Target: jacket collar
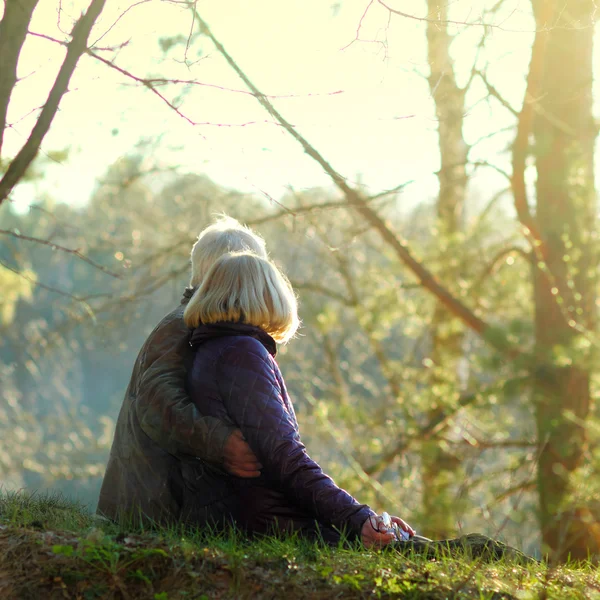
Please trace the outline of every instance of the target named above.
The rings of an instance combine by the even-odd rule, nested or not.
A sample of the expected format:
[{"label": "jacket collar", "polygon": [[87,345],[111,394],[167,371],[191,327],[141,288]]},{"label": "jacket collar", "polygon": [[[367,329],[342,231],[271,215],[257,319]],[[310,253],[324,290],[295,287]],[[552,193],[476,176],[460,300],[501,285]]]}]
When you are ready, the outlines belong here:
[{"label": "jacket collar", "polygon": [[203,324],[192,330],[190,341],[190,346],[194,347],[209,340],[222,337],[243,336],[248,336],[257,339],[273,357],[276,355],[277,349],[275,340],[261,328],[249,324],[234,322],[220,322],[211,324]]},{"label": "jacket collar", "polygon": [[183,295],[180,302],[182,305],[187,305],[191,299],[197,288],[195,287],[186,287],[183,293]]}]

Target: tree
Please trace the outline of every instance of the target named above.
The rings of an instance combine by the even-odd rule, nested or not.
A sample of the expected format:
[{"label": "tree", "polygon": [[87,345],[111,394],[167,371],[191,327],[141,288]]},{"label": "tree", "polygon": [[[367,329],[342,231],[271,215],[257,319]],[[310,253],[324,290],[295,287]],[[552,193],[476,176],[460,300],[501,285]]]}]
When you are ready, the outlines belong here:
[{"label": "tree", "polygon": [[[592,111],[592,67],[595,3],[590,0],[571,1],[566,10],[559,1],[532,0],[537,30],[532,55],[528,94],[520,116],[521,122],[531,118],[534,143],[532,148],[537,176],[535,214],[524,219],[524,226],[532,225],[539,244],[535,249],[538,259],[534,268],[535,334],[536,338],[534,400],[537,421],[539,450],[538,491],[540,503],[540,521],[544,545],[557,559],[575,558],[586,559],[589,552],[598,553],[599,543],[593,532],[594,521],[586,507],[573,505],[570,501],[572,477],[586,458],[587,420],[593,408],[590,379],[595,354],[597,263],[596,230],[597,210],[594,171],[594,145],[598,130]],[[524,152],[517,144],[514,153]]]},{"label": "tree", "polygon": [[[461,275],[457,267],[461,264],[457,257],[468,180],[467,172],[468,148],[463,137],[466,88],[462,89],[458,86],[450,53],[451,36],[448,30],[448,3],[444,0],[428,0],[428,12],[437,16],[439,23],[428,22],[426,28],[428,59],[430,70],[428,81],[436,111],[441,162],[438,173],[439,187],[437,207],[438,252],[447,259],[441,261],[450,280],[457,280]],[[460,480],[460,459],[437,439],[424,443],[422,452],[423,514],[428,515],[429,535],[439,539],[452,537],[461,508],[455,493],[455,482]],[[440,408],[440,401],[447,403],[452,396],[458,394],[459,386],[458,366],[462,351],[463,332],[461,324],[440,304],[436,304],[431,324],[431,347],[430,358],[433,363],[429,385],[432,401],[429,412],[432,417]]]}]

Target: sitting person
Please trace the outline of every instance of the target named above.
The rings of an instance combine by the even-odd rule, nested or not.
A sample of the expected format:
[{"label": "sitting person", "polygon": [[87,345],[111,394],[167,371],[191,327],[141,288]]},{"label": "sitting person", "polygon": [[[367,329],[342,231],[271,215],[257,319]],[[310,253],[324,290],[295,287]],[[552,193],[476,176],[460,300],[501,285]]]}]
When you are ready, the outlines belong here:
[{"label": "sitting person", "polygon": [[183,321],[183,309],[217,257],[229,252],[248,250],[266,258],[265,242],[261,237],[231,218],[225,216],[201,232],[191,251],[191,280],[179,307],[169,313],[151,333],[139,352],[116,425],[115,434],[96,512],[114,521],[137,523],[141,521],[160,523],[180,521],[182,488],[181,461],[200,459],[206,464],[241,478],[260,476],[260,466],[255,456],[234,426],[199,412],[186,391],[187,362],[190,356],[189,331]]},{"label": "sitting person", "polygon": [[[285,343],[293,336],[298,326],[296,299],[288,281],[267,258],[248,252],[226,254],[217,259],[185,308],[184,319],[187,326],[193,329],[190,340],[195,355],[188,373],[188,390],[199,413],[239,429],[263,467],[260,478],[244,479],[230,475],[204,461],[182,459],[183,482],[181,516],[184,521],[199,526],[208,525],[223,527],[232,524],[251,534],[265,534],[277,531],[291,532],[336,544],[344,531],[350,539],[360,538],[366,546],[390,544],[396,537],[381,527],[381,518],[334,483],[310,457],[300,439],[297,420],[276,360],[276,342]],[[393,516],[393,521],[411,536],[415,533],[402,519]]]}]

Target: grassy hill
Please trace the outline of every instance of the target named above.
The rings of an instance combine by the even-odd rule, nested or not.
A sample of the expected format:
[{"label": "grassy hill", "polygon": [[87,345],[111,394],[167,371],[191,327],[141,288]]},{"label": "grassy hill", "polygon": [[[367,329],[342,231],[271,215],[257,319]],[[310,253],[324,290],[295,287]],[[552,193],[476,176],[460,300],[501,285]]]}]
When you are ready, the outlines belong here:
[{"label": "grassy hill", "polygon": [[418,556],[406,556],[392,550],[374,551],[355,549],[329,548],[295,539],[268,538],[250,541],[238,534],[214,535],[204,532],[167,529],[152,531],[124,531],[111,524],[100,521],[78,505],[58,496],[42,496],[21,493],[0,495],[0,599],[122,599],[127,600],[146,599],[159,600],[224,598],[283,598],[290,600],[301,598],[371,598],[511,600],[584,599],[600,599],[600,579],[597,569],[591,565],[567,566],[552,568],[542,565],[521,566],[510,562],[489,564],[457,558],[426,560]]}]

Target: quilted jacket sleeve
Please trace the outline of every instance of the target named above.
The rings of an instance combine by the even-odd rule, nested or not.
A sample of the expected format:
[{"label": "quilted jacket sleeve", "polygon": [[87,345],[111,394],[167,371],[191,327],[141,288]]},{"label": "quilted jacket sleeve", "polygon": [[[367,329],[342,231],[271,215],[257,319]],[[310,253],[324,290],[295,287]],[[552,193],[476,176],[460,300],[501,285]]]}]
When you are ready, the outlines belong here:
[{"label": "quilted jacket sleeve", "polygon": [[229,415],[242,431],[248,443],[263,465],[263,472],[270,479],[281,485],[295,502],[314,513],[318,520],[359,535],[364,522],[373,511],[367,506],[359,504],[352,496],[335,484],[309,456],[300,440],[296,419],[286,394],[278,382],[277,367],[261,344],[252,338],[239,338],[221,354],[218,366],[218,380],[222,397]]},{"label": "quilted jacket sleeve", "polygon": [[141,428],[155,443],[168,452],[176,456],[187,455],[194,456],[218,468],[223,468],[223,449],[226,441],[235,428],[219,419],[202,415],[190,398],[186,388],[187,373],[191,357],[188,341],[189,333],[181,318],[174,318],[160,327],[151,338],[138,381],[136,411]]}]

